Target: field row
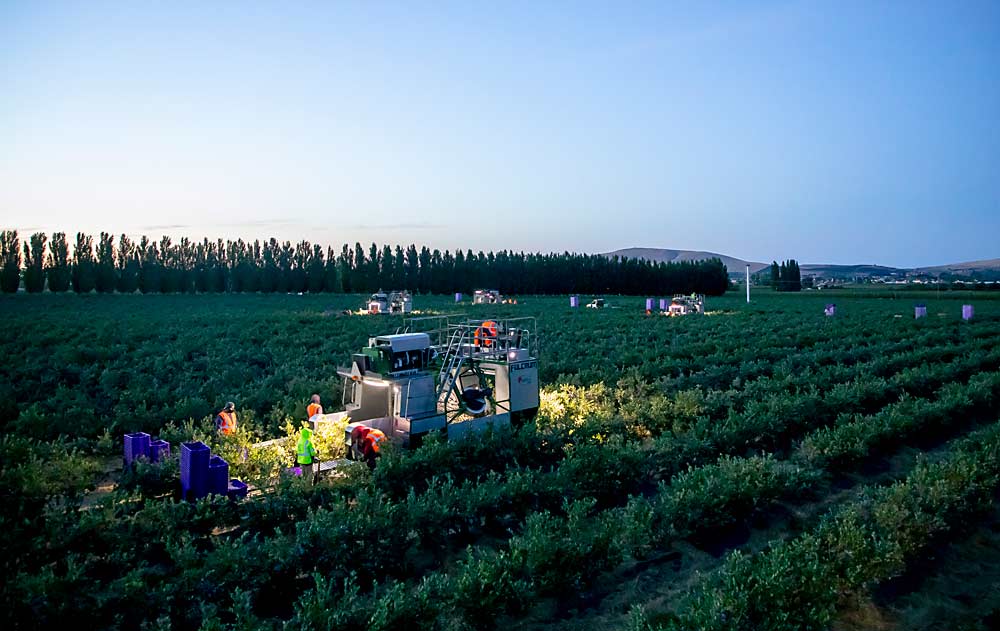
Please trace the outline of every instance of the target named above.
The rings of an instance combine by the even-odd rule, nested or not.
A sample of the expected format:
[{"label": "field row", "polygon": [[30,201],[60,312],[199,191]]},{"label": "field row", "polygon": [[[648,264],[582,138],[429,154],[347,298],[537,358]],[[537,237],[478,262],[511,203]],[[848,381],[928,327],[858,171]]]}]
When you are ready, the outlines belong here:
[{"label": "field row", "polygon": [[[310,391],[340,393],[331,369],[365,340],[375,319],[329,316],[314,308],[267,313],[226,298],[233,317],[224,319],[192,302],[181,326],[156,312],[87,320],[76,330],[58,329],[59,314],[39,313],[27,336],[4,342],[15,353],[35,349],[32,361],[3,367],[15,392],[15,416],[6,411],[0,477],[8,508],[1,516],[3,570],[12,580],[0,587],[5,620],[104,627],[277,628],[285,624],[321,628],[486,628],[549,622],[569,608],[600,603],[598,585],[613,584],[631,564],[654,564],[680,544],[716,551],[743,547],[731,533],[774,519],[778,503],[816,513],[843,500],[846,486],[872,481],[882,462],[899,461],[894,476],[909,466],[903,445],[957,452],[951,440],[1000,414],[1000,319],[987,315],[971,323],[893,319],[894,304],[869,301],[870,315],[829,319],[803,310],[822,299],[775,300],[776,310],[742,311],[735,300],[707,317],[673,320],[613,309],[575,312],[549,299],[538,300],[545,388],[540,416],[525,426],[454,444],[431,438],[414,453],[387,448],[374,473],[357,465],[315,486],[273,475],[290,461],[289,444],[266,453],[248,447],[254,440],[295,433],[293,422]],[[106,477],[93,450],[117,451],[117,439],[99,432],[120,426],[151,428],[172,443],[202,438],[232,463],[232,473],[266,487],[257,497],[239,504],[211,498],[194,504],[176,501],[177,459]],[[212,410],[211,392],[238,387],[242,429],[231,437],[219,438],[196,410]],[[668,625],[683,619],[702,586],[687,598],[652,604],[636,624]],[[44,393],[66,397],[68,414],[57,418]],[[326,458],[339,455],[336,434],[317,440]],[[88,496],[84,490],[98,482],[112,488]],[[53,437],[57,428],[71,438],[46,442],[29,439]],[[83,300],[80,305],[100,311],[109,303]]]},{"label": "field row", "polygon": [[888,487],[867,488],[859,499],[830,513],[813,530],[756,555],[733,553],[719,570],[700,581],[673,614],[648,618],[640,608],[635,612],[633,630],[670,631],[696,628],[707,630],[759,629],[763,631],[785,631],[828,628],[842,598],[899,574],[932,542],[964,528],[966,520],[988,511],[1000,484],[1000,422],[969,436],[943,460],[933,463],[921,462],[906,480]]},{"label": "field row", "polygon": [[[817,471],[765,458],[727,459],[678,476],[670,487],[662,487],[651,501],[636,495],[627,507],[595,513],[598,498],[590,484],[597,480],[609,480],[614,494],[635,492],[635,482],[615,477],[616,470],[594,468],[602,464],[612,465],[627,454],[624,445],[594,445],[593,456],[577,468],[574,452],[554,470],[512,470],[479,483],[456,484],[437,478],[424,493],[409,492],[403,501],[395,502],[378,492],[368,491],[361,471],[355,485],[344,483],[327,491],[321,507],[305,515],[282,511],[281,501],[295,500],[287,488],[267,502],[247,505],[242,517],[227,506],[152,503],[129,517],[129,534],[110,529],[97,539],[69,538],[65,563],[77,562],[81,579],[94,579],[85,558],[106,558],[124,552],[115,541],[159,540],[127,576],[146,593],[160,593],[168,610],[173,591],[184,588],[174,572],[213,573],[220,594],[237,585],[251,593],[281,594],[282,585],[303,588],[302,573],[319,572],[329,580],[337,575],[367,590],[374,581],[420,574],[447,561],[462,546],[516,527],[518,533],[505,544],[508,551],[463,561],[488,574],[497,557],[515,564],[520,582],[510,588],[517,594],[526,586],[538,595],[553,594],[585,585],[598,571],[612,567],[629,551],[613,546],[615,532],[654,533],[650,546],[685,533],[683,514],[690,525],[741,516],[740,507],[762,508],[772,499],[801,494],[815,483]],[[1000,375],[987,372],[963,387],[948,387],[938,404],[941,425],[963,418],[971,406],[981,409],[1000,385]],[[234,540],[217,540],[205,555],[190,556],[188,543],[225,526],[227,512],[247,533]],[[27,589],[48,577],[45,587],[59,592],[60,580],[45,574],[43,565],[39,574],[23,577]],[[116,582],[111,610],[129,610],[129,591]],[[403,472],[398,469],[379,467],[376,483]],[[287,533],[258,541],[251,532],[267,533],[277,526]],[[217,569],[229,565],[243,569],[227,578]],[[80,524],[68,528],[63,523],[59,532],[79,534]],[[654,442],[646,456],[663,459]],[[887,407],[870,419],[877,425],[879,414],[892,419]],[[428,566],[420,551],[439,559]],[[420,451],[411,458],[398,458],[397,463],[408,463],[422,455]],[[441,444],[441,450],[457,451],[459,446]],[[176,569],[163,576],[162,562]],[[377,548],[382,554],[369,555],[368,545]],[[596,471],[592,476],[581,476],[583,468]],[[349,501],[338,500],[336,494],[348,493]],[[493,578],[477,587],[485,592]],[[728,485],[734,489],[730,495],[720,491]],[[563,504],[565,495],[580,499]],[[301,520],[293,535],[289,526]],[[685,465],[679,461],[673,467],[680,471]],[[60,545],[52,550],[58,559]],[[445,574],[454,581],[453,570]]]},{"label": "field row", "polygon": [[[342,385],[335,371],[374,334],[393,331],[402,324],[402,318],[339,317],[339,312],[361,300],[360,296],[273,298],[147,297],[144,308],[127,297],[107,297],[103,300],[2,301],[0,309],[14,333],[0,340],[2,355],[25,359],[0,365],[0,424],[6,431],[48,440],[63,435],[92,442],[106,430],[115,435],[130,431],[158,431],[165,423],[209,418],[228,400],[236,401],[241,419],[269,437],[279,434],[287,421],[303,419],[310,394],[320,392],[328,406],[340,401]],[[873,315],[864,319],[805,317],[796,308],[810,301],[779,303],[796,309],[771,313],[762,318],[735,309],[739,302],[720,298],[729,309],[696,320],[642,316],[641,299],[631,298],[637,308],[596,313],[570,310],[562,299],[532,298],[527,305],[499,305],[489,315],[537,315],[541,332],[540,379],[545,385],[615,383],[625,371],[672,392],[699,387],[709,390],[738,388],[757,378],[794,376],[829,365],[865,362],[884,352],[995,339],[1000,321],[986,314],[972,324],[955,321],[896,321],[878,300],[864,303]],[[429,313],[455,311],[443,298],[427,297]]]}]

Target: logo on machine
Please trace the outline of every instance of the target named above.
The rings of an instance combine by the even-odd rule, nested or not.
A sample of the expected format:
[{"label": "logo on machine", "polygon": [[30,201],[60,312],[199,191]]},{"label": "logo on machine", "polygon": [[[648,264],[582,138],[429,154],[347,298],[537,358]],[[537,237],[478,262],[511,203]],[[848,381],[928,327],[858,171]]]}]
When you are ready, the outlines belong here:
[{"label": "logo on machine", "polygon": [[514,371],[537,367],[537,360],[532,360],[511,364],[509,370]]}]

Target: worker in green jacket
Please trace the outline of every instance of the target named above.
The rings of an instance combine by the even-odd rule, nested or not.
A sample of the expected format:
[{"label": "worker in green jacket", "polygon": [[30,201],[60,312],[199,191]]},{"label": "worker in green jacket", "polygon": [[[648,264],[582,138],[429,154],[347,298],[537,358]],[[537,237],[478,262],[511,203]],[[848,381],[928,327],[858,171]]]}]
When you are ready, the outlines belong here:
[{"label": "worker in green jacket", "polygon": [[315,473],[315,460],[317,453],[311,440],[312,432],[308,427],[303,427],[301,431],[296,447],[296,461],[298,466],[302,468],[303,473],[308,470],[313,476]]}]

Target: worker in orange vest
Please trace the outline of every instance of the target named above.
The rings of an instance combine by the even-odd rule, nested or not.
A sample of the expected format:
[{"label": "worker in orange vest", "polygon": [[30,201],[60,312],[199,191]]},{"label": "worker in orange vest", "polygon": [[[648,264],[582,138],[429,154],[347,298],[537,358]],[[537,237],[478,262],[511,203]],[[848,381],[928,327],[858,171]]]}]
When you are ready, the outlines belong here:
[{"label": "worker in orange vest", "polygon": [[311,403],[307,407],[307,419],[311,419],[312,417],[318,414],[323,414],[323,409],[321,403],[321,397],[317,394],[313,394],[311,398]]},{"label": "worker in orange vest", "polygon": [[229,435],[235,433],[237,426],[237,419],[235,411],[235,404],[232,402],[227,402],[223,410],[219,412],[215,418],[215,422],[217,429],[222,435]]},{"label": "worker in orange vest", "polygon": [[497,337],[498,329],[496,322],[490,320],[486,320],[474,331],[474,345],[478,347],[480,346],[488,348],[492,346],[493,340]]},{"label": "worker in orange vest", "polygon": [[360,455],[370,468],[374,469],[375,463],[386,435],[380,430],[361,425],[354,428],[351,434],[351,442],[356,455]]},{"label": "worker in orange vest", "polygon": [[364,437],[362,447],[362,451],[364,458],[370,469],[375,469],[376,459],[379,455],[381,445],[387,436],[380,430],[373,428]]}]

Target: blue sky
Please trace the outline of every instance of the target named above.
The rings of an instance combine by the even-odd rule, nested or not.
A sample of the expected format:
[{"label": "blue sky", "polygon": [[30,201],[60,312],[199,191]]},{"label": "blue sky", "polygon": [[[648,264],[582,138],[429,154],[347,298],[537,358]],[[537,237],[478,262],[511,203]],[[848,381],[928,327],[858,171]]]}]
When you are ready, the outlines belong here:
[{"label": "blue sky", "polygon": [[643,3],[193,2],[0,2],[0,226],[8,228],[186,236],[307,239],[336,246],[343,242],[412,242],[443,248],[599,251],[636,246],[709,250],[755,260],[794,257],[804,262],[871,263],[911,266],[1000,257],[1000,2],[657,2]]}]

